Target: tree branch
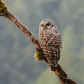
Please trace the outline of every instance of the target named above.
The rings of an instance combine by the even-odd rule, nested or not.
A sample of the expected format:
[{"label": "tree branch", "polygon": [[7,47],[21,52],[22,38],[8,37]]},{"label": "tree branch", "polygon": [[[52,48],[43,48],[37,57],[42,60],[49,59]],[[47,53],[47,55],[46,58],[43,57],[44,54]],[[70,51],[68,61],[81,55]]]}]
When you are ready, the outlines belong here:
[{"label": "tree branch", "polygon": [[[19,29],[26,34],[27,37],[31,40],[34,45],[35,45],[36,49],[35,57],[37,60],[38,62],[39,60],[41,61],[44,60],[47,64],[47,62],[44,56],[43,57],[43,52],[40,46],[39,42],[35,37],[29,30],[26,26],[25,26],[13,15],[8,11],[6,6],[4,2],[1,1],[3,0],[0,0],[0,16],[4,16],[9,19],[18,26]],[[55,71],[53,71],[57,76],[59,79],[61,84],[78,84],[76,82],[68,78],[67,75],[63,70],[59,64],[58,64]]]},{"label": "tree branch", "polygon": [[26,34],[26,35],[32,42],[35,46],[36,48],[40,50],[41,49],[38,41],[35,37],[29,30],[26,26],[25,26],[14,16],[7,10],[6,14],[7,12],[7,18],[9,19],[18,26],[19,29]]}]

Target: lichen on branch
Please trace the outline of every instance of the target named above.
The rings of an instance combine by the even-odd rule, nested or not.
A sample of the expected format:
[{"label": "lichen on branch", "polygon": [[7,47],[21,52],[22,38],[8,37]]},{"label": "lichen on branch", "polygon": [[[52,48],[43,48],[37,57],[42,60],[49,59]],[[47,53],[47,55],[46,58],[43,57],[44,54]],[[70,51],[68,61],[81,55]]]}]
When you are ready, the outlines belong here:
[{"label": "lichen on branch", "polygon": [[42,52],[41,52],[36,49],[34,56],[35,59],[36,57],[36,61],[41,61],[44,60],[47,64],[47,61],[45,57],[44,57]]},{"label": "lichen on branch", "polygon": [[1,0],[0,1],[0,16],[4,16],[7,17],[6,12],[7,8],[8,9],[6,5],[6,3],[5,3]]}]

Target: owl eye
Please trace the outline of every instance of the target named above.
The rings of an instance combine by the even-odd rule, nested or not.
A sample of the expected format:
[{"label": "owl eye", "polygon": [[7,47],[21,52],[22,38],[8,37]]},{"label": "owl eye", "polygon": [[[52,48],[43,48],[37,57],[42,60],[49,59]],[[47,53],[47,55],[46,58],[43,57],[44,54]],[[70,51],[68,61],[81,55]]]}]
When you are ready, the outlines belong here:
[{"label": "owl eye", "polygon": [[50,23],[47,23],[46,26],[50,26]]},{"label": "owl eye", "polygon": [[45,27],[43,26],[45,25],[41,24],[42,27]]}]

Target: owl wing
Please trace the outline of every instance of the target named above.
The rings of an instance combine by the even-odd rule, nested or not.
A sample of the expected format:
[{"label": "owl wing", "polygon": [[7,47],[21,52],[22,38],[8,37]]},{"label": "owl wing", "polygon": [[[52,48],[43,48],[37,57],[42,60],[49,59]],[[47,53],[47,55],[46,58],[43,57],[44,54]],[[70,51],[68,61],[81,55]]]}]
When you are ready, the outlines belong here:
[{"label": "owl wing", "polygon": [[39,34],[39,38],[40,46],[42,47],[44,56],[45,57],[47,61],[49,66],[50,66],[52,71],[55,70],[57,69],[55,69],[58,61],[59,61],[60,57],[60,49],[62,46],[62,40],[61,36],[59,32],[57,32],[57,31],[54,27],[54,31],[51,27],[51,30],[47,29],[49,30],[44,31]]},{"label": "owl wing", "polygon": [[60,33],[56,31],[57,32],[53,31],[55,32],[51,31],[52,33],[49,34],[51,37],[47,44],[48,44],[48,49],[47,47],[48,54],[48,58],[47,56],[48,63],[51,68],[52,71],[56,70],[57,62],[58,62],[60,58],[60,54],[62,46],[62,38]]}]

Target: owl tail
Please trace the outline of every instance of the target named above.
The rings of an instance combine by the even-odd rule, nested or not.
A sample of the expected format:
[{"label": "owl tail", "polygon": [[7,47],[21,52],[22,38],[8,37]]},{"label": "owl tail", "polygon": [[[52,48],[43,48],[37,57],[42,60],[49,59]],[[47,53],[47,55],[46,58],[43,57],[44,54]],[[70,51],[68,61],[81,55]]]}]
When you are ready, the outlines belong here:
[{"label": "owl tail", "polygon": [[55,66],[56,68],[57,66],[57,61]]},{"label": "owl tail", "polygon": [[55,72],[57,67],[57,61],[55,65],[49,65],[51,69],[51,71]]}]

